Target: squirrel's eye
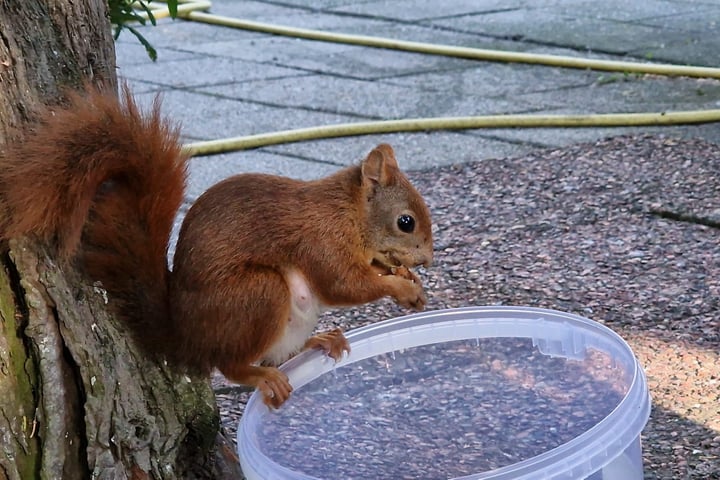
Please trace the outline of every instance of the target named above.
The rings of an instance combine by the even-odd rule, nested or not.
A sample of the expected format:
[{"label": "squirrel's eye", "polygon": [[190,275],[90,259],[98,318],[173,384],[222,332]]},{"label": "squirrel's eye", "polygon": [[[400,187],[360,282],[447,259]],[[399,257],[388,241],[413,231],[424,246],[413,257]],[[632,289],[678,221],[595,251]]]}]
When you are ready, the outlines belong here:
[{"label": "squirrel's eye", "polygon": [[409,233],[413,232],[415,227],[415,219],[411,215],[403,214],[398,217],[397,222],[398,227],[402,232]]}]

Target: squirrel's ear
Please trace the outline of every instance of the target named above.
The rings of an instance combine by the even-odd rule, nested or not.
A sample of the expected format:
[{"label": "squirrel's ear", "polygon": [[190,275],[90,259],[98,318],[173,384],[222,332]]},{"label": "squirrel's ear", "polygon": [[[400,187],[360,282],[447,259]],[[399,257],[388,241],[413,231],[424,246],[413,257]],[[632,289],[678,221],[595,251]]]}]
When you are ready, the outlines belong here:
[{"label": "squirrel's ear", "polygon": [[394,152],[391,146],[387,144],[380,144],[370,152],[361,165],[363,181],[367,181],[384,186],[390,184],[393,180],[399,167],[395,157]]}]

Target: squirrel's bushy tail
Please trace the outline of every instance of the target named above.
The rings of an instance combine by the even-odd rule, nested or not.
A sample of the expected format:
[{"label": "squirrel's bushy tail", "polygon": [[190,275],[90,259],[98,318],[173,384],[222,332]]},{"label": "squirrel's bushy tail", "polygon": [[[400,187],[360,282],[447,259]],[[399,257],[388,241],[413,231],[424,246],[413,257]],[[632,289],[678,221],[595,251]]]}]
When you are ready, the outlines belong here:
[{"label": "squirrel's bushy tail", "polygon": [[168,314],[167,282],[168,278],[167,247],[174,219],[184,195],[187,157],[181,152],[178,129],[161,118],[157,99],[148,115],[141,113],[126,86],[119,101],[114,95],[92,91],[69,94],[68,102],[61,107],[50,108],[40,116],[41,121],[30,129],[21,141],[8,145],[0,155],[0,237],[6,239],[22,235],[33,234],[56,246],[59,256],[66,259],[77,258],[91,281],[101,281],[114,307],[123,318],[131,322],[142,343],[154,341],[151,327],[144,338],[143,329],[152,325],[165,325]]}]

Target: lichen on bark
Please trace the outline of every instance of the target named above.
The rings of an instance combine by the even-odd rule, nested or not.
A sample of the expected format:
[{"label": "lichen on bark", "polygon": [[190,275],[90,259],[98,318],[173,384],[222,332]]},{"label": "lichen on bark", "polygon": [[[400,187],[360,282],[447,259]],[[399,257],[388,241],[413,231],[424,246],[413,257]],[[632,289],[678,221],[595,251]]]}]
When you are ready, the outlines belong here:
[{"label": "lichen on bark", "polygon": [[35,416],[37,377],[37,373],[34,360],[29,356],[21,334],[24,320],[12,288],[12,272],[3,267],[0,271],[0,393],[0,474],[0,478],[17,479],[36,478],[39,462],[39,440],[36,434],[36,420]]}]

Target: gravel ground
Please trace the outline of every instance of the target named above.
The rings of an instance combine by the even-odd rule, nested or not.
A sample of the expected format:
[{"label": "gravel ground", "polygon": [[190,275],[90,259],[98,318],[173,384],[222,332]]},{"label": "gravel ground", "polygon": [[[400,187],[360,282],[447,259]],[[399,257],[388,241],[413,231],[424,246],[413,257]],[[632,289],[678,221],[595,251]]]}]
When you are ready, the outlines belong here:
[{"label": "gravel ground", "polygon": [[[412,173],[411,178],[427,199],[436,223],[436,262],[422,274],[429,296],[429,309],[477,305],[524,305],[550,308],[576,313],[606,324],[628,341],[646,371],[653,401],[653,413],[642,437],[646,479],[720,479],[720,174],[720,145],[655,136],[617,137],[555,150],[540,150],[521,158],[491,160]],[[387,300],[370,305],[326,314],[320,327],[338,326],[348,329],[406,313]],[[215,380],[224,427],[234,440],[236,426],[249,395],[246,389],[225,384],[219,376]]]}]

